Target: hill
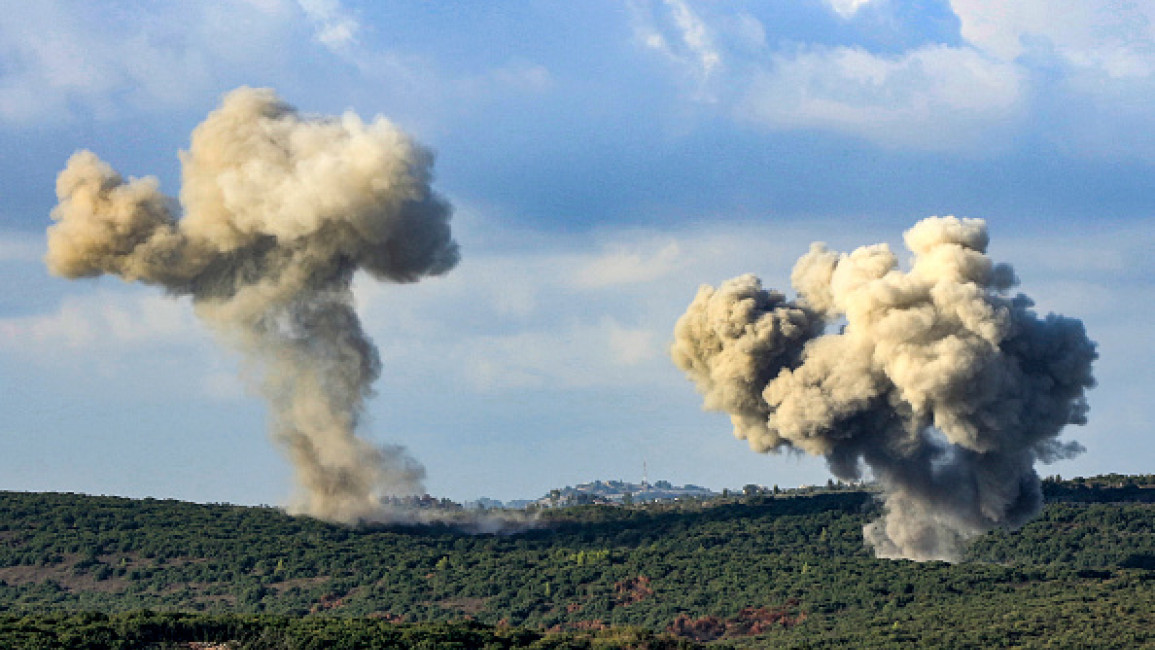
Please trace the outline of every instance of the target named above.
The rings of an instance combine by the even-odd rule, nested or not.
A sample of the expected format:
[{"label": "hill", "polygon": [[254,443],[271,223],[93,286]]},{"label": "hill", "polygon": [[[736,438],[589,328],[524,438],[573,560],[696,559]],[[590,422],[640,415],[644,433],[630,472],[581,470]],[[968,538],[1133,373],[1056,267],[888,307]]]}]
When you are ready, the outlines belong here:
[{"label": "hill", "polygon": [[820,491],[808,496],[756,495],[626,507],[588,506],[545,510],[540,527],[513,534],[470,535],[446,526],[339,526],[287,515],[273,508],[37,493],[0,492],[0,630],[65,629],[87,625],[129,632],[133,621],[166,629],[222,629],[256,638],[268,630],[319,629],[332,624],[343,634],[400,634],[406,630],[447,630],[484,636],[499,647],[659,647],[675,638],[737,646],[771,641],[781,647],[879,647],[905,642],[954,647],[1052,643],[1060,646],[1135,647],[1155,643],[1155,492],[1148,476],[1045,482],[1050,502],[1040,517],[1019,531],[989,533],[972,546],[967,562],[953,564],[876,560],[862,547],[861,526],[877,513],[873,495],[862,491]]}]

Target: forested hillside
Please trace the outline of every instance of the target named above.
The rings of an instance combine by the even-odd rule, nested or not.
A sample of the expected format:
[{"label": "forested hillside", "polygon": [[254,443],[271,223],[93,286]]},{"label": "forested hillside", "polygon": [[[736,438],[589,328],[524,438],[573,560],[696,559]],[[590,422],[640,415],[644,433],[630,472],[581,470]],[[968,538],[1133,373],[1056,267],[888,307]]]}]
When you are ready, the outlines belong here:
[{"label": "forested hillside", "polygon": [[438,629],[447,648],[458,633],[496,647],[674,647],[672,638],[737,646],[772,642],[783,647],[867,647],[909,642],[952,647],[1040,643],[1134,648],[1155,642],[1155,488],[1149,477],[1105,477],[1101,480],[1046,481],[1049,504],[1039,518],[1019,531],[990,533],[973,544],[967,561],[955,565],[874,559],[862,545],[861,528],[878,511],[871,493],[829,490],[809,496],[759,496],[628,507],[590,506],[546,511],[537,528],[509,534],[472,535],[444,526],[341,526],[288,516],[276,509],[61,494],[0,493],[0,615],[0,647],[48,639],[49,630],[88,629],[98,634],[156,640],[192,638],[184,632],[158,636],[148,629],[199,629],[203,640],[249,639],[255,647],[279,647],[292,633],[379,639],[379,647],[410,647],[400,637]]}]

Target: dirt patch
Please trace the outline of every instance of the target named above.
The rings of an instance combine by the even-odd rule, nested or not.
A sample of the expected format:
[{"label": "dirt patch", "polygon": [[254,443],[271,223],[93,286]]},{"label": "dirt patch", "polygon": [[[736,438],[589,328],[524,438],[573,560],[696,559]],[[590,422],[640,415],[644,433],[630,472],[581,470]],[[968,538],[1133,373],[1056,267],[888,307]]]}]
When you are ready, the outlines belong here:
[{"label": "dirt patch", "polygon": [[350,600],[365,592],[365,587],[356,587],[342,594],[331,592],[322,595],[318,601],[312,605],[310,612],[315,613],[327,611],[344,607]]},{"label": "dirt patch", "polygon": [[594,619],[592,620],[579,620],[571,623],[559,624],[547,628],[547,632],[554,634],[558,634],[569,631],[604,631],[610,627],[600,619]]},{"label": "dirt patch", "polygon": [[314,603],[310,609],[310,613],[316,614],[316,613],[340,608],[345,606],[346,602],[344,598],[332,593],[328,593],[321,596],[318,602]]},{"label": "dirt patch", "polygon": [[384,611],[376,611],[368,614],[367,617],[373,619],[379,619],[387,622],[396,624],[405,623],[408,618],[404,615],[397,615]]},{"label": "dirt patch", "polygon": [[695,619],[681,613],[668,627],[666,632],[700,642],[707,642],[723,638],[753,636],[766,633],[776,629],[795,626],[806,619],[806,612],[796,611],[798,601],[789,601],[784,607],[776,608],[763,607],[759,608],[748,607],[743,609],[734,617],[726,619],[710,616]]},{"label": "dirt patch", "polygon": [[614,586],[615,596],[617,603],[623,606],[627,606],[641,601],[653,595],[654,591],[650,586],[651,579],[643,575],[638,576],[624,581],[616,582]]}]

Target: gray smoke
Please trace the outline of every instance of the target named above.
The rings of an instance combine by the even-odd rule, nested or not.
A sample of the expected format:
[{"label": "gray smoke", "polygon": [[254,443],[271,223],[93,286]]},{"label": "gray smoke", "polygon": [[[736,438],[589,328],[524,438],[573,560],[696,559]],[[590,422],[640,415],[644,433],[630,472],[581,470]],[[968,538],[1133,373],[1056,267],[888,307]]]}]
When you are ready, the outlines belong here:
[{"label": "gray smoke", "polygon": [[357,435],[366,401],[382,367],[375,347],[365,334],[352,304],[351,280],[358,269],[387,282],[410,282],[452,270],[460,257],[450,229],[451,206],[430,188],[433,155],[381,116],[367,124],[350,112],[336,118],[303,116],[268,89],[235,89],[193,132],[189,150],[181,152],[182,182],[179,203],[161,193],[154,177],[125,180],[90,151],[75,153],[57,179],[58,204],[51,215],[58,223],[49,228],[46,262],[52,273],[70,278],[110,275],[163,287],[172,294],[191,296],[196,312],[224,339],[242,351],[272,409],[272,435],[292,461],[299,489],[292,510],[337,522],[390,517],[381,499],[422,493],[423,468],[398,447],[377,447]]},{"label": "gray smoke", "polygon": [[905,243],[913,254],[911,269],[904,272],[885,243],[838,254],[817,243],[796,264],[791,278],[798,300],[763,288],[758,278],[746,274],[717,287],[703,286],[676,326],[671,356],[704,396],[705,408],[730,413],[735,435],[760,452],[792,450],[825,457],[833,475],[853,481],[867,468],[884,489],[884,517],[865,526],[864,537],[879,557],[956,560],[968,539],[996,527],[1017,528],[1038,513],[1043,502],[1035,461],[1049,462],[1082,452],[1080,445],[1056,440],[1064,425],[1086,423],[1085,391],[1095,385],[1091,370],[1097,354],[1080,321],[1058,315],[1037,316],[1028,297],[1009,294],[1018,281],[1009,265],[993,263],[986,255],[988,236],[983,220],[932,216],[905,232]]}]

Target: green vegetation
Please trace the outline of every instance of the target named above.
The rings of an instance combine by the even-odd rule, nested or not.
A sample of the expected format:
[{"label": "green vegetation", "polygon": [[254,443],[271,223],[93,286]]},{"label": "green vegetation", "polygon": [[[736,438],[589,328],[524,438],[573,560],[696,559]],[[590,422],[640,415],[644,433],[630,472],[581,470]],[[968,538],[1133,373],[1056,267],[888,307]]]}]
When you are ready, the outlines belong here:
[{"label": "green vegetation", "polygon": [[917,642],[923,646],[969,647],[1052,645],[1136,648],[1155,642],[1155,477],[1101,477],[1044,483],[1050,503],[1040,517],[1017,532],[997,531],[978,539],[962,564],[875,560],[862,545],[861,526],[879,513],[872,494],[848,490],[819,491],[807,497],[760,494],[626,508],[589,506],[545,511],[540,527],[512,535],[469,535],[445,526],[339,526],[286,515],[275,509],[60,494],[0,493],[0,647],[131,647],[192,641],[234,640],[242,647],[443,647],[672,648],[707,642],[733,647],[771,644],[782,647],[882,647]]},{"label": "green vegetation", "polygon": [[652,650],[676,650],[697,648],[701,645],[673,637],[630,628],[606,631],[549,633],[531,630],[489,626],[473,621],[414,624],[399,623],[367,618],[293,617],[263,615],[190,614],[141,611],[111,616],[97,613],[63,614],[21,617],[0,615],[0,643],[6,648],[68,649],[141,648],[199,648],[220,647],[258,649],[338,650],[343,649],[404,650],[430,648],[504,650],[514,648],[561,650],[644,648]]}]

